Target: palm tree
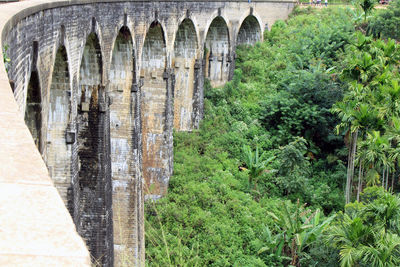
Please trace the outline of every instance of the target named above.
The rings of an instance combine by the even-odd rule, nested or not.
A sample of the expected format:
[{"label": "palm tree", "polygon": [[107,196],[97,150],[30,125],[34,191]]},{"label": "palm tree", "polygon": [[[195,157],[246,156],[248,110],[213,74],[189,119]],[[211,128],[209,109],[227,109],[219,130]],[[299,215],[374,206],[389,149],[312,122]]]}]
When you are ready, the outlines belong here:
[{"label": "palm tree", "polygon": [[366,222],[372,226],[381,226],[385,232],[391,232],[396,234],[400,234],[400,200],[398,197],[391,194],[385,191],[384,195],[379,197],[379,198],[368,204],[362,212],[363,216],[366,218]]},{"label": "palm tree", "polygon": [[374,241],[373,230],[371,226],[364,225],[362,219],[358,217],[352,218],[346,214],[342,214],[341,218],[337,224],[329,228],[329,235],[328,239],[330,244],[339,249],[339,253],[341,262],[341,267],[350,267],[355,266],[362,258],[362,252],[361,248],[364,246],[374,245]]},{"label": "palm tree", "polygon": [[377,241],[375,246],[369,246],[363,247],[363,251],[361,252],[363,255],[363,261],[370,263],[370,266],[389,267],[400,266],[400,238],[397,234],[383,233],[379,233],[377,236]]},{"label": "palm tree", "polygon": [[[342,122],[337,127],[338,131],[342,127],[347,126],[351,137],[350,140],[348,160],[347,177],[346,181],[345,196],[346,204],[350,202],[351,192],[351,188],[353,180],[354,174],[355,160],[357,149],[357,143],[359,132],[363,133],[363,132],[376,123],[377,111],[367,104],[354,100],[347,102],[347,99],[344,99],[343,102],[337,103],[334,107],[332,111],[338,113],[339,117],[341,117]],[[356,90],[360,90],[360,84],[354,83],[352,87]]]},{"label": "palm tree", "polygon": [[[394,63],[393,58],[398,58],[398,47],[392,40],[387,43],[380,41],[375,41],[370,37],[365,36],[358,32],[355,35],[353,46],[349,46],[350,54],[345,63],[347,66],[342,73],[342,77],[348,80],[350,85],[348,91],[345,95],[343,101],[338,103],[333,107],[332,111],[338,114],[342,122],[337,127],[338,132],[341,128],[347,129],[350,139],[347,174],[345,193],[346,204],[350,202],[351,188],[353,182],[355,163],[355,156],[357,152],[357,141],[360,135],[363,140],[366,132],[370,130],[383,131],[384,125],[391,124],[389,118],[400,115],[400,89],[397,81],[393,81],[393,68],[398,63]],[[374,151],[368,152],[369,147],[365,144],[364,150],[358,154],[369,153],[358,157],[359,170],[358,193],[361,189],[361,181],[364,172],[370,177],[375,177],[376,168],[370,168],[363,162],[368,160],[370,164],[376,164],[376,158],[372,161],[367,157],[372,157],[379,151]],[[385,183],[387,189],[389,173],[394,164],[389,163],[387,160],[391,152],[390,146],[378,149],[384,150],[385,160],[381,167],[382,175],[382,179]],[[363,0],[362,5],[367,14],[371,5],[368,0]]]},{"label": "palm tree", "polygon": [[[371,131],[367,133],[366,140],[360,142],[360,149],[364,150],[363,156],[363,160],[364,164],[370,166],[369,172],[375,174],[368,178],[374,178],[376,173],[382,172],[382,186],[385,186],[385,181],[387,185],[387,178],[391,169],[392,169],[393,165],[389,158],[390,153],[391,149],[389,139],[385,136],[381,136],[380,131]],[[371,180],[371,179],[367,182],[371,185],[376,185],[377,183],[375,179]]]},{"label": "palm tree", "polygon": [[360,6],[364,12],[364,22],[368,21],[367,20],[367,15],[373,10],[375,5],[377,2],[378,1],[370,0],[361,0],[359,3]]},{"label": "palm tree", "polygon": [[352,205],[351,213],[348,205],[345,213],[337,216],[337,221],[331,224],[331,226],[328,230],[327,243],[339,249],[341,267],[366,266],[400,266],[400,239],[399,235],[400,223],[400,198],[382,190],[373,190],[373,192],[378,193],[375,198],[363,204]]}]

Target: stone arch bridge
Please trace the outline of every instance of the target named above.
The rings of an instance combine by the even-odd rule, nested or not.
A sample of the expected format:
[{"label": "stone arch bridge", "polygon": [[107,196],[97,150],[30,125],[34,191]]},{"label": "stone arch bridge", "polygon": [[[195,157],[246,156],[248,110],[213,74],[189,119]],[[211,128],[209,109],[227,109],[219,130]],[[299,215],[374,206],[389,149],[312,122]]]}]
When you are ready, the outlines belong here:
[{"label": "stone arch bridge", "polygon": [[[38,184],[47,185],[41,195],[51,194],[56,210],[74,238],[69,247],[75,246],[75,252],[66,257],[55,253],[75,266],[88,264],[83,243],[71,227],[73,221],[79,234],[85,240],[92,258],[103,266],[119,265],[122,257],[133,266],[144,266],[144,235],[143,206],[144,198],[158,198],[167,192],[168,182],[173,170],[173,130],[190,131],[198,127],[203,115],[203,87],[205,78],[214,86],[221,86],[232,77],[235,61],[235,48],[242,44],[252,44],[263,39],[263,31],[277,19],[286,19],[295,4],[292,0],[238,1],[119,1],[107,0],[89,1],[85,0],[59,1],[33,0],[0,6],[1,45],[7,50],[4,56],[10,59],[7,78],[3,65],[0,70],[1,91],[0,108],[1,121],[0,142],[9,143],[0,154],[3,165],[0,169],[2,188],[24,184],[38,188]],[[25,194],[21,206],[31,203],[33,210],[42,208],[43,216],[52,216],[51,211],[40,206]],[[72,216],[72,221],[63,207],[61,198]],[[54,194],[53,183],[60,195]],[[36,255],[28,248],[26,254]]]}]

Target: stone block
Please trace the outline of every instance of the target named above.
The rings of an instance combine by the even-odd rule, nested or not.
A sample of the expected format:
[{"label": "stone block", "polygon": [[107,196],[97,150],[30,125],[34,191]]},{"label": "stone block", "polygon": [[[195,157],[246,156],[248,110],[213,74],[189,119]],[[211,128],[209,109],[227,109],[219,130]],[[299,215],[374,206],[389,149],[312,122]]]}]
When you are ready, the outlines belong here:
[{"label": "stone block", "polygon": [[131,92],[137,92],[139,87],[137,83],[133,83],[131,87]]},{"label": "stone block", "polygon": [[195,61],[194,68],[196,69],[200,69],[202,65],[202,61],[203,60],[199,59]]},{"label": "stone block", "polygon": [[90,110],[90,106],[89,102],[82,102],[81,105],[81,111],[84,112],[88,112]]},{"label": "stone block", "polygon": [[170,75],[171,74],[167,71],[164,71],[163,74],[163,79],[169,79]]},{"label": "stone block", "polygon": [[66,142],[67,144],[71,144],[75,143],[75,138],[76,134],[75,131],[69,130],[67,130],[66,135]]},{"label": "stone block", "polygon": [[100,102],[99,105],[99,111],[103,113],[107,111],[108,105],[104,102]]}]

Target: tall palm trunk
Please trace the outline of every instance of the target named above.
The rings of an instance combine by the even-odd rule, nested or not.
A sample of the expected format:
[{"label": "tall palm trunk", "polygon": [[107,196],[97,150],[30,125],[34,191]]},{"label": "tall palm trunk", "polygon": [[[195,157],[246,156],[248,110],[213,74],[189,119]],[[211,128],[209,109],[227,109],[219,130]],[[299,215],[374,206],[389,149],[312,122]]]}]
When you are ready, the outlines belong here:
[{"label": "tall palm trunk", "polygon": [[385,190],[387,191],[388,190],[388,186],[389,172],[389,167],[387,167],[386,176],[386,181]]},{"label": "tall palm trunk", "polygon": [[393,193],[394,191],[394,184],[395,170],[392,174],[391,190]]},{"label": "tall palm trunk", "polygon": [[353,179],[354,173],[354,162],[356,151],[358,134],[358,130],[353,133],[351,133],[351,142],[350,147],[348,160],[347,177],[346,183],[345,196],[346,203],[347,205],[350,201],[351,191],[351,187]]},{"label": "tall palm trunk", "polygon": [[357,202],[359,202],[360,193],[362,189],[362,182],[363,170],[361,161],[360,159],[359,175],[358,180],[357,195]]},{"label": "tall palm trunk", "polygon": [[383,166],[382,175],[382,187],[385,188],[385,169]]}]

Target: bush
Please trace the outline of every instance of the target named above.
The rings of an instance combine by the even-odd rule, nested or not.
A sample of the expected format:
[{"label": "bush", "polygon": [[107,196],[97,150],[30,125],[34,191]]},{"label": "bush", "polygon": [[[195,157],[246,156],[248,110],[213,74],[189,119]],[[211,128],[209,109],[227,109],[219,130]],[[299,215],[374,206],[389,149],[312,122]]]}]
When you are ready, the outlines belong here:
[{"label": "bush", "polygon": [[368,32],[372,34],[377,38],[381,37],[386,39],[390,38],[400,41],[400,0],[393,0],[390,4],[388,8],[379,12],[371,21],[368,27]]}]

